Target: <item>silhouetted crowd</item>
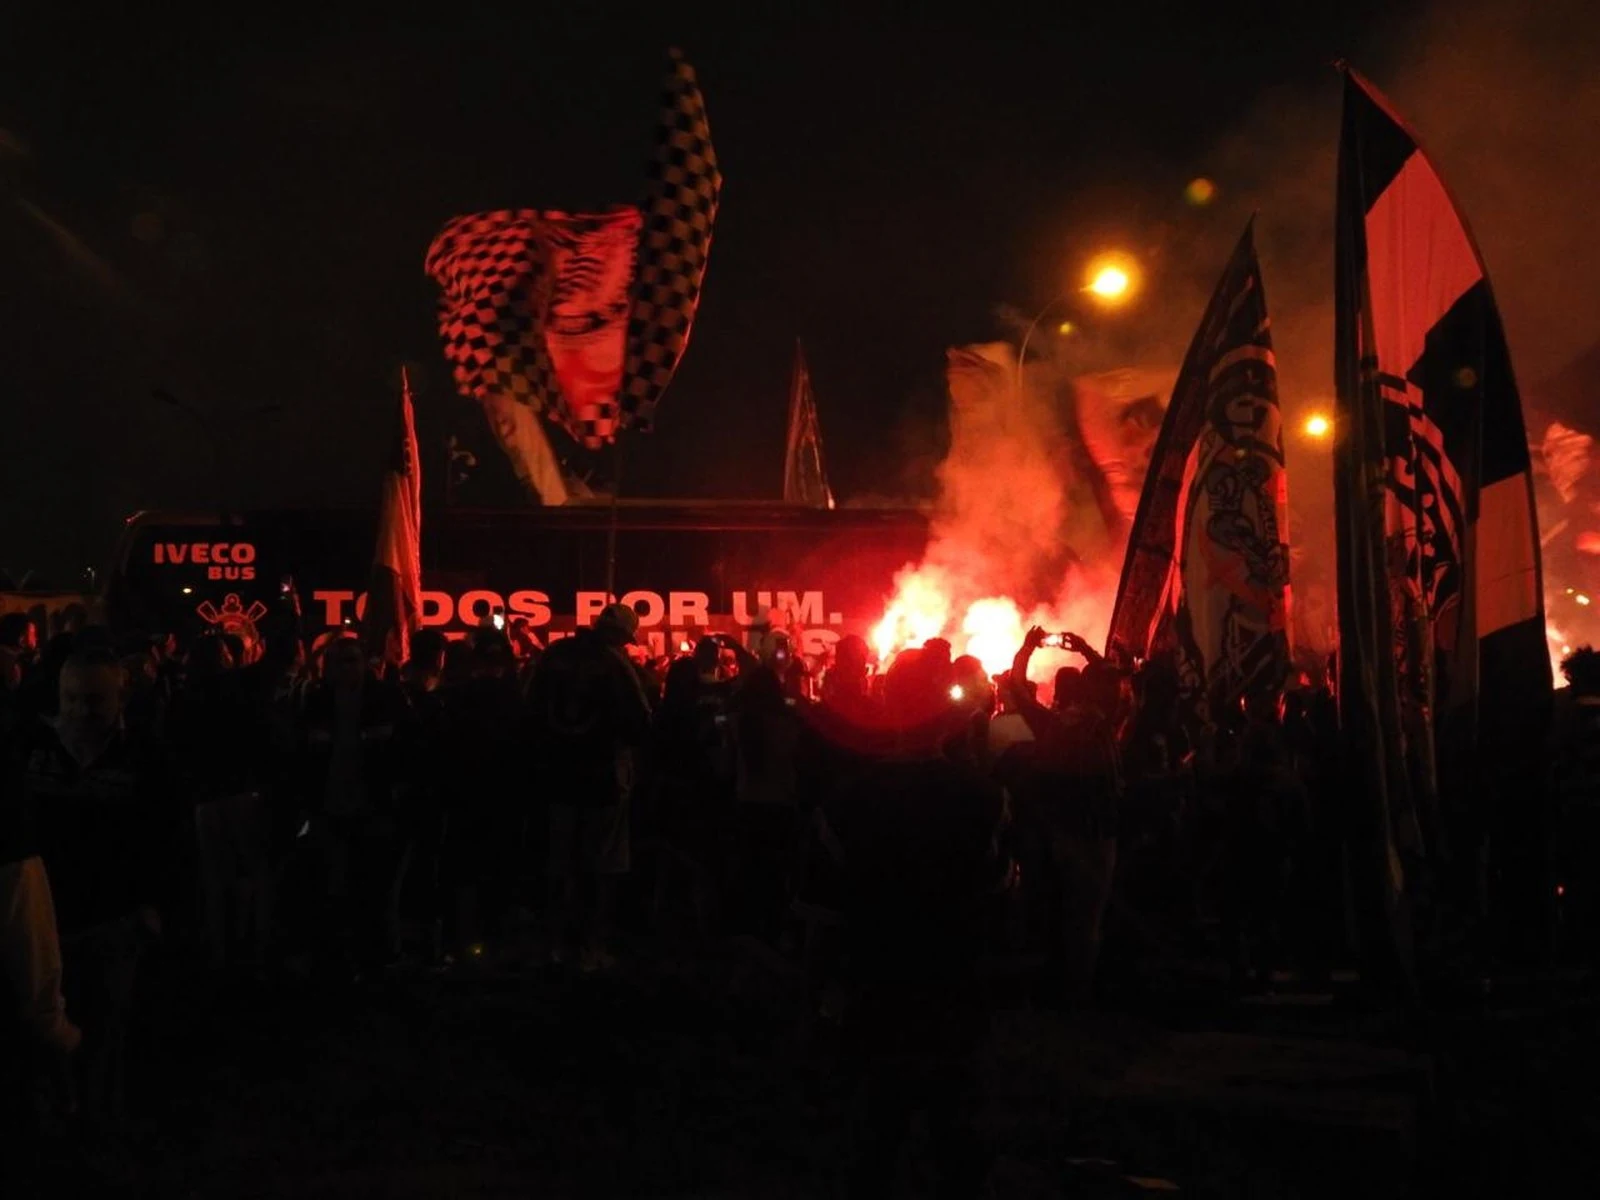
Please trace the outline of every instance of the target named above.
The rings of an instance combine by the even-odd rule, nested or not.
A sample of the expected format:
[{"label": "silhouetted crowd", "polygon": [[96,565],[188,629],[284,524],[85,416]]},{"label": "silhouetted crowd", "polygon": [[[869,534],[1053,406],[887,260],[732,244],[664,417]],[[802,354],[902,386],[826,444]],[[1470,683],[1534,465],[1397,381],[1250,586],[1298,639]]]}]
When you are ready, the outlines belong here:
[{"label": "silhouetted crowd", "polygon": [[[862,1195],[889,1195],[896,1152],[916,1111],[925,1111],[950,1194],[973,1193],[986,1167],[972,1120],[996,965],[1010,963],[1030,1004],[1072,1010],[1140,992],[1149,963],[1195,953],[1225,962],[1238,992],[1269,989],[1288,972],[1315,985],[1351,960],[1348,811],[1331,679],[1301,676],[1292,689],[1254,695],[1207,730],[1186,727],[1176,672],[1160,661],[1121,670],[1073,635],[1056,639],[1085,662],[1057,673],[1043,700],[1028,667],[1047,635],[1035,628],[998,678],[939,640],[901,654],[880,674],[861,638],[843,637],[822,663],[808,662],[780,612],[739,638],[713,634],[655,661],[638,645],[638,615],[617,604],[576,634],[540,647],[525,627],[486,627],[459,641],[417,632],[404,670],[387,674],[351,633],[304,642],[295,605],[286,601],[250,644],[235,636],[117,638],[94,626],[40,640],[25,617],[0,625],[4,781],[0,801],[0,924],[9,1009],[3,1039],[9,1129],[118,1118],[132,1000],[145,972],[182,962],[249,979],[285,976],[371,987],[406,971],[481,972],[508,965],[582,975],[629,970],[628,958],[737,937],[800,965],[817,1034],[833,1037],[866,1086],[867,1136],[856,1176]],[[1576,931],[1590,929],[1600,750],[1600,654],[1575,655],[1552,758],[1568,839],[1558,865]]]}]

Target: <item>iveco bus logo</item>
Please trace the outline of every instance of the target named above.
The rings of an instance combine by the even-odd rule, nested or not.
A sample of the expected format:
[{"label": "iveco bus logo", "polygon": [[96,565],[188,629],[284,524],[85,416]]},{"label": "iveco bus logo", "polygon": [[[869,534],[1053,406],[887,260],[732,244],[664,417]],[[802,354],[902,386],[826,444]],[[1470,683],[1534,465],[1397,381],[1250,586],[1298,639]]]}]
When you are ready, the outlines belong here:
[{"label": "iveco bus logo", "polygon": [[153,562],[159,565],[189,565],[206,568],[207,578],[211,580],[255,580],[256,547],[250,542],[197,542],[193,543],[157,543],[153,548]]}]

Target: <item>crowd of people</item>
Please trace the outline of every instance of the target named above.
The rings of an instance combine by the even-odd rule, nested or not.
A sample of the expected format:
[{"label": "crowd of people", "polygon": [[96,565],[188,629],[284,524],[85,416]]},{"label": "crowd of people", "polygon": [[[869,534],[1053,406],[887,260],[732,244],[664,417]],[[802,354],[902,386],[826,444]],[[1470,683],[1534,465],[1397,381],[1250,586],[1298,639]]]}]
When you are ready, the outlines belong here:
[{"label": "crowd of people", "polygon": [[953,1195],[982,1177],[982,1154],[971,1124],[986,1017],[985,964],[1000,955],[1031,963],[1031,1001],[1071,1009],[1137,984],[1141,960],[1200,938],[1228,963],[1237,989],[1270,988],[1275,967],[1324,978],[1350,950],[1340,752],[1331,678],[1250,697],[1202,742],[1180,717],[1178,675],[1160,662],[1120,670],[1072,634],[1055,639],[1083,658],[1040,691],[1028,671],[1045,632],[1030,630],[1009,671],[995,678],[940,640],[901,654],[880,673],[861,638],[843,637],[824,662],[806,662],[780,612],[742,639],[713,633],[659,662],[638,648],[638,615],[614,604],[590,627],[540,648],[521,630],[488,626],[458,641],[420,630],[402,670],[386,671],[351,631],[306,645],[289,601],[251,644],[228,634],[120,639],[95,626],[41,639],[26,617],[0,626],[4,781],[0,799],[0,935],[11,1006],[3,1038],[20,1071],[5,1118],[18,1129],[52,1111],[88,1122],[117,1117],[131,1001],[153,943],[249,979],[283,972],[369,983],[408,967],[467,972],[535,945],[539,968],[589,975],[664,943],[629,934],[675,922],[695,938],[751,937],[802,964],[816,1021],[833,1027],[866,1081],[870,1125],[858,1176],[864,1195],[883,1195],[912,1112],[925,1109]]}]

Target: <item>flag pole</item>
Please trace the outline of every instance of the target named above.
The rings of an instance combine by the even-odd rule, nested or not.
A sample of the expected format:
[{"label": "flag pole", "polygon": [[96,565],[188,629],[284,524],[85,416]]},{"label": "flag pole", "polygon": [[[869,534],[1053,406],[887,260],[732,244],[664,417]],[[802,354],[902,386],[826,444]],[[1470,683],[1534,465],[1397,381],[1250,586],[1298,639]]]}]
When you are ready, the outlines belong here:
[{"label": "flag pole", "polygon": [[606,591],[608,603],[615,598],[617,536],[618,532],[620,495],[622,484],[623,457],[622,448],[622,431],[619,427],[613,444],[614,460],[614,475],[607,545]]}]

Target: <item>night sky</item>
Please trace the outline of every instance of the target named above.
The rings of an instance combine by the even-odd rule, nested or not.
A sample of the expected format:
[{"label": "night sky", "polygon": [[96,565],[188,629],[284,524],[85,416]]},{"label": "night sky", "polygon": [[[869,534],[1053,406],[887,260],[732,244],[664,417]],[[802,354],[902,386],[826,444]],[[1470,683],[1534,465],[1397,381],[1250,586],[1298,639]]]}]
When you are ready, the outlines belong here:
[{"label": "night sky", "polygon": [[[702,307],[688,353],[649,439],[629,442],[630,494],[773,497],[780,487],[785,395],[795,336],[806,341],[837,493],[901,494],[924,484],[938,443],[945,347],[1005,335],[1000,305],[1031,312],[1071,280],[1091,251],[1112,244],[1152,250],[1154,271],[1212,281],[1250,206],[1221,179],[1223,204],[1187,208],[1184,183],[1208,171],[1207,150],[1277,94],[1337,97],[1332,59],[1350,54],[1381,79],[1404,6],[1344,2],[1320,17],[1283,5],[1162,5],[1159,20],[1131,5],[974,10],[966,22],[801,15],[728,20],[665,4],[652,19],[553,16],[561,6],[518,5],[517,15],[470,16],[461,4],[422,21],[368,27],[282,17],[183,19],[142,8],[116,26],[82,19],[23,24],[8,15],[0,32],[0,271],[0,386],[8,435],[0,445],[0,567],[64,569],[102,561],[120,517],[139,507],[205,504],[219,476],[236,504],[369,503],[374,497],[399,364],[413,364],[431,490],[442,485],[442,442],[454,430],[478,447],[483,467],[465,496],[485,503],[516,499],[507,470],[474,408],[454,396],[437,347],[434,288],[420,266],[429,238],[450,215],[501,206],[574,207],[635,200],[641,189],[667,47],[678,44],[698,70],[726,182]],[[195,422],[150,397],[159,387],[203,411],[220,434],[217,473]],[[1199,308],[1151,337],[1186,341]],[[1199,262],[1173,248],[1218,247]]]}]

